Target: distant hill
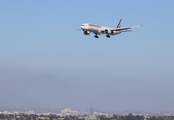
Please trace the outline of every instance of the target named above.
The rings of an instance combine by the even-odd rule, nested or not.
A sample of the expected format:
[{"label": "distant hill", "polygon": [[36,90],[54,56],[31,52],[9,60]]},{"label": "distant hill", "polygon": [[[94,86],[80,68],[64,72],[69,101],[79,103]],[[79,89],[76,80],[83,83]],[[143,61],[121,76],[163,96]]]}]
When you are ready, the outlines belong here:
[{"label": "distant hill", "polygon": [[[174,87],[174,81],[151,81],[145,80],[147,81],[135,80],[119,80],[115,79],[111,80],[94,80],[96,81],[88,80],[65,80],[56,76],[43,74],[44,75],[39,75],[28,73],[25,71],[22,72],[18,71],[16,72],[0,70],[0,76],[1,74],[0,80],[1,84],[0,85],[0,106],[4,107],[19,108],[30,108],[34,107],[49,108],[72,108],[76,109],[83,108],[88,108],[92,107],[100,109],[113,110],[118,110],[118,111],[135,109],[140,110],[151,110],[151,111],[160,109],[161,110],[173,110],[174,100],[174,93],[173,95]],[[22,76],[20,79],[20,75]]]}]

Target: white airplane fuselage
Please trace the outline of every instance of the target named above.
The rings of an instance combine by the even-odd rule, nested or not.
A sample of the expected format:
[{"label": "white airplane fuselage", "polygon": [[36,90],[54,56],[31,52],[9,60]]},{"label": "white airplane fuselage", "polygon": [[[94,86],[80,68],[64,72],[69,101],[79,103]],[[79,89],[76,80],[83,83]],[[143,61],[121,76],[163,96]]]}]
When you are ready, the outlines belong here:
[{"label": "white airplane fuselage", "polygon": [[93,37],[98,38],[98,35],[105,34],[106,34],[106,37],[109,38],[110,38],[110,35],[115,35],[119,34],[123,32],[128,32],[133,31],[129,29],[133,28],[142,26],[141,25],[135,26],[125,27],[121,27],[121,23],[122,19],[120,19],[116,27],[117,28],[113,28],[97,25],[93,24],[89,24],[87,23],[81,25],[81,31],[82,29],[85,35],[89,35],[91,32],[95,34],[95,36]]},{"label": "white airplane fuselage", "polygon": [[86,23],[81,25],[81,29],[85,32],[86,31],[90,31],[87,33],[92,32],[95,34],[101,35],[102,34],[114,35],[122,33],[119,31],[114,31],[106,33],[105,30],[111,30],[115,28],[113,28],[102,26],[91,24]]}]

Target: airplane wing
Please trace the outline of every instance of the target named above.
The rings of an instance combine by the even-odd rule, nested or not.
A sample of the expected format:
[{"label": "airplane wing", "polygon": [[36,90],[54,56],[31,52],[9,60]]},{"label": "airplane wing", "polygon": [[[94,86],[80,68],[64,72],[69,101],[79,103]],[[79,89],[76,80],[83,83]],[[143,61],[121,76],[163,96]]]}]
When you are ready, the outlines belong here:
[{"label": "airplane wing", "polygon": [[124,31],[120,31],[123,32],[132,32],[132,30],[122,30]]},{"label": "airplane wing", "polygon": [[143,25],[139,25],[137,26],[133,26],[120,28],[110,29],[113,31],[121,31],[128,30],[132,28],[141,27]]},{"label": "airplane wing", "polygon": [[75,28],[75,30],[83,30],[80,28]]}]

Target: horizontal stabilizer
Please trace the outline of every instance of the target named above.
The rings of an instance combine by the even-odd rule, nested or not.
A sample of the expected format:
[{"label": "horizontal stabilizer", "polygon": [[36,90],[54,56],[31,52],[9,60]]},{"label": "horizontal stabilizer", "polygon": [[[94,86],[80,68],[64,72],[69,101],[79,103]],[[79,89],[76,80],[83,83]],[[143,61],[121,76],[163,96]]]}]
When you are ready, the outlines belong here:
[{"label": "horizontal stabilizer", "polygon": [[123,31],[127,30],[138,27],[141,27],[143,25],[139,25],[135,26],[132,26],[120,28],[112,29],[114,31]]}]

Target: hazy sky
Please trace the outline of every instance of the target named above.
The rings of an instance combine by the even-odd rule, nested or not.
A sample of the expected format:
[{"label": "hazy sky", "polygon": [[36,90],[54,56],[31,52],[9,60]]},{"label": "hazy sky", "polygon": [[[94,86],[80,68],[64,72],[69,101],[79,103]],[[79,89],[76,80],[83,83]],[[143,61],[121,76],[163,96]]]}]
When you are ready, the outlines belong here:
[{"label": "hazy sky", "polygon": [[[0,80],[3,84],[0,85],[1,94],[0,102],[0,106],[17,107],[32,107],[36,106],[47,107],[59,107],[86,108],[92,107],[104,110],[117,110],[117,111],[130,109],[147,110],[167,110],[174,111],[174,96],[174,66],[174,14],[174,0],[165,1],[161,0],[140,0],[142,1],[134,0],[129,1],[123,0],[116,0],[104,1],[94,0],[83,1],[56,0],[48,1],[44,0],[36,1],[33,0],[27,1],[18,0],[20,1],[0,0]],[[122,18],[122,27],[142,24],[143,27],[133,29],[133,32],[119,34],[108,39],[102,34],[99,39],[95,39],[93,33],[86,37],[82,31],[78,31],[73,28],[79,28],[82,23],[90,23],[112,27],[116,26],[120,18]],[[59,89],[52,90],[45,86],[50,83],[42,81],[44,76],[53,81],[57,79],[71,83],[86,89],[85,91],[71,89],[70,91],[78,94],[73,94],[68,92],[64,92],[64,96],[59,95],[55,97]],[[21,79],[28,82],[36,79],[40,81],[34,92],[39,94],[32,93],[32,86],[21,83]],[[48,94],[39,96],[41,92],[48,89]],[[24,97],[25,91],[27,91],[28,98],[22,99],[20,97]],[[115,84],[121,89],[110,87]],[[63,91],[69,87],[66,85],[62,87]],[[16,85],[23,86],[22,90]],[[10,80],[12,86],[8,85]],[[82,97],[81,101],[76,99]],[[63,101],[58,102],[59,98]],[[15,96],[20,96],[19,98],[15,98]],[[40,89],[41,86],[46,88]],[[86,96],[82,95],[86,92]],[[133,94],[132,98],[129,94]],[[52,101],[51,97],[55,98]],[[152,98],[149,101],[148,97]],[[37,96],[37,99],[33,98]],[[103,101],[101,104],[99,101]],[[143,98],[141,97],[147,95]]]}]

